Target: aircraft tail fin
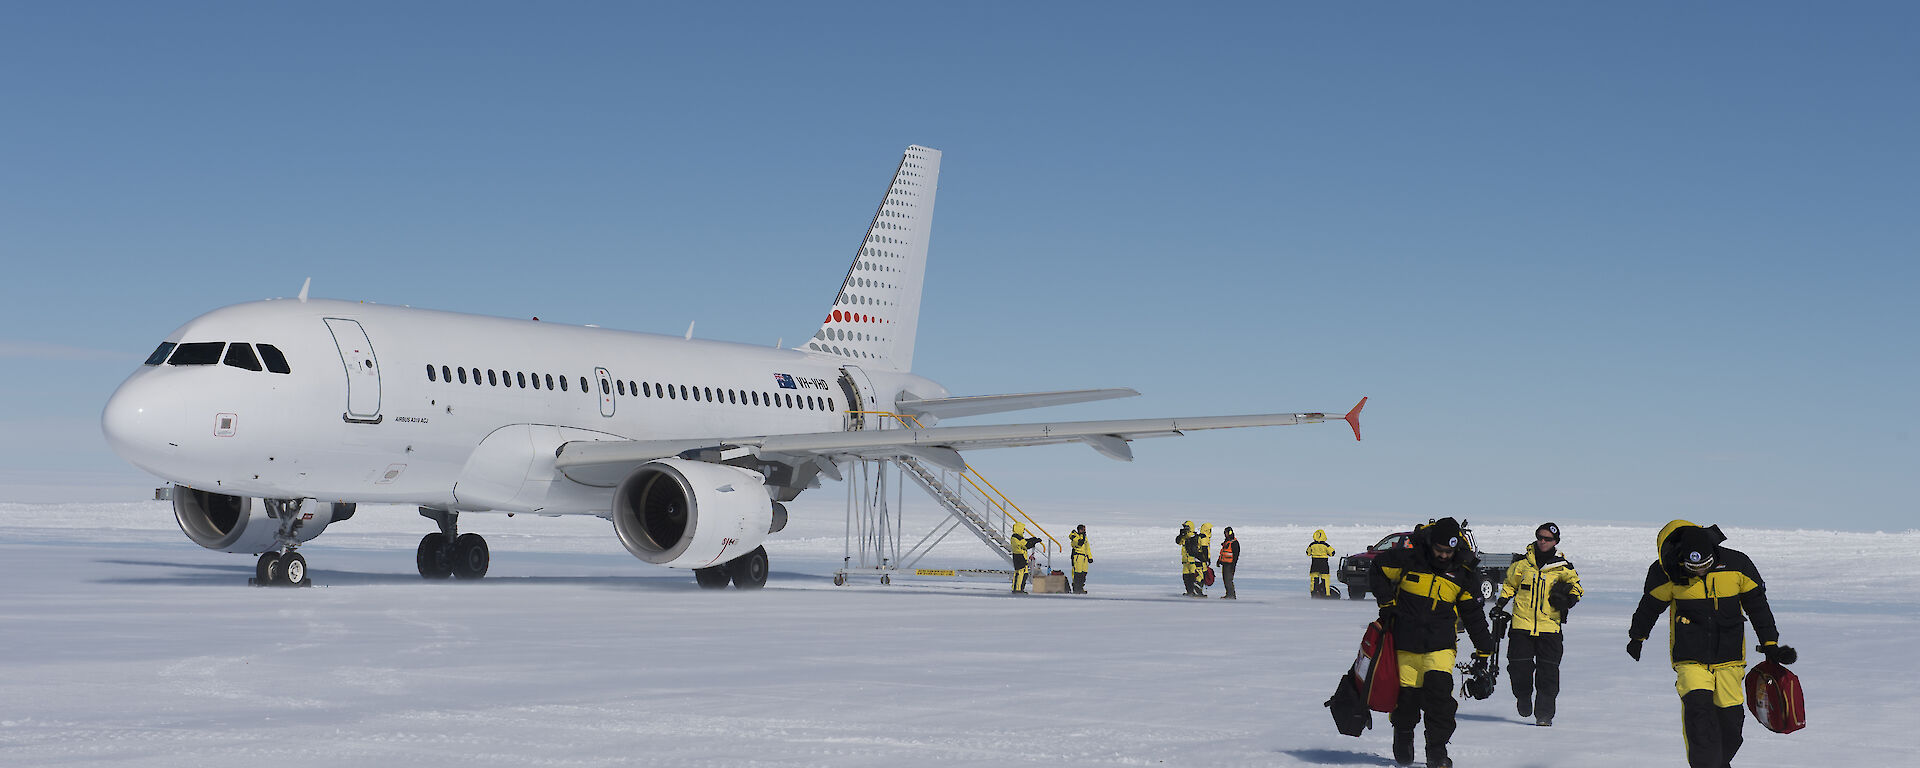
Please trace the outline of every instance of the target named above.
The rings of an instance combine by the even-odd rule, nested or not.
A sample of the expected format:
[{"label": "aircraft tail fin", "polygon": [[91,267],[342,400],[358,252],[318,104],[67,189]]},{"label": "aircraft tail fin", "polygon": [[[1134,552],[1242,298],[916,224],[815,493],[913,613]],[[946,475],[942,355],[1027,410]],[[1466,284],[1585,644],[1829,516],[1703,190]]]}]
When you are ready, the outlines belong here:
[{"label": "aircraft tail fin", "polygon": [[907,147],[824,322],[802,349],[836,357],[873,369],[911,371],[941,156],[941,151],[915,145]]}]

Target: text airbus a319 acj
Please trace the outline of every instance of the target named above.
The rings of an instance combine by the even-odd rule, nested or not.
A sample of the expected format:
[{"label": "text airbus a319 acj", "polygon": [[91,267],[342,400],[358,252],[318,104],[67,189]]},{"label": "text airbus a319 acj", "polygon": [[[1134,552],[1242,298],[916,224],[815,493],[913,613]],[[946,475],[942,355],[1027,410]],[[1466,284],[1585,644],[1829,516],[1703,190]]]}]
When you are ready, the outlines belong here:
[{"label": "text airbus a319 acj", "polygon": [[[693,570],[703,586],[761,587],[769,569],[762,541],[785,526],[787,502],[849,460],[909,457],[958,471],[963,450],[1081,442],[1115,459],[1131,459],[1128,441],[1205,429],[1317,423],[1324,413],[1306,413],[937,427],[945,419],[1136,395],[1127,388],[958,397],[911,370],[941,152],[914,145],[906,150],[822,324],[807,343],[788,349],[308,297],[245,303],[213,310],[180,326],[118,389],[103,410],[102,429],[112,449],[131,463],[174,484],[171,497],[178,524],[191,540],[208,549],[256,555],[258,583],[305,583],[306,560],[296,549],[367,502],[415,505],[440,528],[422,538],[416,560],[422,576],[479,578],[491,559],[482,537],[457,532],[459,514],[481,512],[595,515],[609,520],[625,548],[646,563]],[[1345,417],[1357,437],[1361,400]]]}]

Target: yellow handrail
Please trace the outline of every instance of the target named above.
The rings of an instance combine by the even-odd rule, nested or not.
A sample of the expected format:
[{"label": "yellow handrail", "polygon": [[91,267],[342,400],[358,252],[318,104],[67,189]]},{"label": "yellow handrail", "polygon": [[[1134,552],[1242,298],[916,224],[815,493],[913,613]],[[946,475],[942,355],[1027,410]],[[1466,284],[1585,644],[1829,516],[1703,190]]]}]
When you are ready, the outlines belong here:
[{"label": "yellow handrail", "polygon": [[[1065,551],[1062,543],[976,470],[969,465],[965,465],[965,470],[960,474],[988,503],[992,504],[1005,515],[1011,516],[1007,511],[1009,507],[1035,529],[1040,531],[1052,544],[1052,551]],[[914,416],[884,411],[849,411],[849,413],[875,415],[893,418],[903,423],[910,424],[915,428],[924,428]],[[989,494],[979,486],[983,483],[994,492]]]}]

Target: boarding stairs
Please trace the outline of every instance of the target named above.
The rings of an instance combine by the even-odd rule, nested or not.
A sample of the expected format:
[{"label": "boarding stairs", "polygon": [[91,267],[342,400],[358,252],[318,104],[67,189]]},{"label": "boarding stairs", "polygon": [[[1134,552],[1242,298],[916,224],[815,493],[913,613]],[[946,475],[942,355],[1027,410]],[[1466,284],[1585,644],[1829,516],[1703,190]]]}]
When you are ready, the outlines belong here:
[{"label": "boarding stairs", "polygon": [[[1063,550],[1062,543],[969,465],[958,471],[940,468],[913,456],[900,455],[878,460],[863,460],[847,478],[849,487],[847,543],[844,568],[835,575],[835,584],[843,584],[846,576],[878,573],[883,584],[900,575],[960,577],[1010,578],[1010,570],[919,568],[919,560],[956,530],[965,528],[1011,569],[1013,561],[1011,542],[1013,524],[1023,521],[1031,534],[1043,540],[1029,551],[1030,569],[1039,575],[1051,568],[1052,555]],[[946,513],[924,536],[903,550],[901,485],[893,478],[904,475]],[[911,417],[887,412],[867,412],[881,417],[882,429],[890,423],[913,429],[920,425]]]}]

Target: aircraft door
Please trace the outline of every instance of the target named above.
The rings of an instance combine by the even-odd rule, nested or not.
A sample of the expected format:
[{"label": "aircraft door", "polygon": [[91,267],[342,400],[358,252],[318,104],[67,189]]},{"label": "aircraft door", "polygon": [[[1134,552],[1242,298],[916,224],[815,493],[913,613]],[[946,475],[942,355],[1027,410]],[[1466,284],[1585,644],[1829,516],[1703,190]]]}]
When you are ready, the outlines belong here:
[{"label": "aircraft door", "polygon": [[596,367],[595,371],[600,391],[600,411],[603,417],[612,417],[615,412],[614,386],[609,371],[602,367]]},{"label": "aircraft door", "polygon": [[882,418],[874,412],[881,410],[872,385],[865,372],[856,366],[849,365],[842,367],[839,383],[847,402],[846,416],[843,429],[847,431],[857,431],[871,428],[878,429],[886,426],[880,423]]},{"label": "aircraft door", "polygon": [[346,412],[342,415],[345,421],[360,423],[379,423],[384,419],[381,415],[381,383],[377,359],[369,338],[361,324],[354,320],[339,318],[324,318],[325,322],[336,344],[346,374],[348,399]]}]

